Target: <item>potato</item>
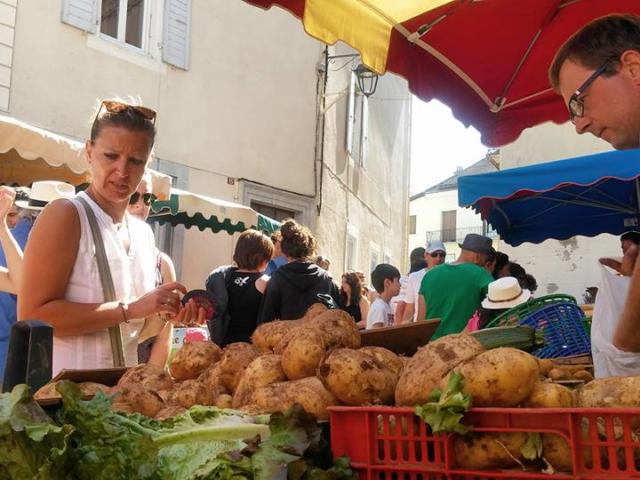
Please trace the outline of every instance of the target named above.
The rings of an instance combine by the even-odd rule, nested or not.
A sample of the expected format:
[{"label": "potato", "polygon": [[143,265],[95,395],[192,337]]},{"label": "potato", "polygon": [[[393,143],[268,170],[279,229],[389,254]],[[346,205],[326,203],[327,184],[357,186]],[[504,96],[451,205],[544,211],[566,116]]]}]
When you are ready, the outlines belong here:
[{"label": "potato", "polygon": [[488,433],[471,433],[462,436],[456,435],[453,441],[454,458],[458,468],[468,470],[491,470],[509,468],[518,466],[518,461],[523,461],[523,456],[520,450],[528,439],[527,433],[520,432]]},{"label": "potato", "polygon": [[640,376],[634,376],[632,377],[611,377],[594,380],[586,384],[578,390],[577,401],[579,407],[595,408],[602,407],[640,407]]},{"label": "potato", "polygon": [[329,415],[326,407],[338,404],[337,399],[326,389],[317,377],[310,377],[299,380],[275,383],[259,387],[253,392],[251,404],[243,409],[253,413],[266,413],[285,412],[296,403],[301,405],[307,412],[322,420],[328,419]]},{"label": "potato", "polygon": [[[98,383],[92,382],[82,382],[77,384],[81,391],[82,398],[85,399],[92,398],[99,390],[108,395],[112,394],[112,387]],[[51,382],[46,384],[37,391],[34,396],[34,400],[53,399],[62,399],[62,396],[57,392],[56,387],[59,382]]]},{"label": "potato", "polygon": [[572,472],[572,451],[564,437],[557,434],[542,434],[543,456],[548,463],[557,471],[566,472]]},{"label": "potato", "polygon": [[215,402],[215,406],[222,409],[232,408],[232,396],[227,394],[223,394],[218,396]]},{"label": "potato", "polygon": [[179,380],[195,379],[206,369],[220,360],[223,351],[214,343],[207,341],[186,343],[179,349],[171,360],[169,370],[174,379]]},{"label": "potato", "polygon": [[146,389],[140,385],[127,385],[119,388],[111,408],[115,411],[121,411],[130,413],[135,412],[139,413],[148,417],[155,417],[156,414],[165,407],[165,403],[157,393]]},{"label": "potato", "polygon": [[556,381],[566,380],[570,378],[571,378],[571,374],[566,370],[562,368],[558,367],[554,367],[548,372],[548,376],[551,380]]},{"label": "potato", "polygon": [[195,405],[213,405],[215,398],[215,393],[206,388],[204,384],[197,380],[190,379],[182,382],[178,385],[171,398],[171,403],[180,405],[187,409]]},{"label": "potato", "polygon": [[328,338],[323,332],[314,328],[306,328],[297,331],[290,339],[287,344],[282,353],[282,368],[286,376],[290,380],[294,380],[314,376],[319,365],[327,350],[328,344]]},{"label": "potato", "polygon": [[161,410],[156,414],[154,418],[158,420],[162,420],[173,417],[180,414],[185,413],[186,409],[180,405],[168,404]]},{"label": "potato", "polygon": [[222,380],[223,376],[220,363],[217,363],[203,371],[197,379],[207,388],[212,390],[216,389],[221,386],[226,389],[223,384]]},{"label": "potato", "polygon": [[233,394],[245,370],[251,362],[261,354],[259,349],[248,343],[238,342],[227,345],[224,349],[220,363],[220,381],[229,393]]},{"label": "potato", "polygon": [[280,355],[268,354],[256,358],[250,363],[240,378],[237,388],[233,396],[233,400],[229,407],[238,408],[249,403],[253,392],[258,387],[272,383],[285,381],[287,379],[282,367]]},{"label": "potato", "polygon": [[457,334],[442,337],[420,348],[404,367],[400,376],[395,393],[395,398],[397,406],[413,406],[425,403],[433,389],[438,387],[441,379],[460,363],[471,359],[485,350],[482,346],[473,336],[465,334]]},{"label": "potato", "polygon": [[[458,366],[454,370],[462,374],[464,378],[464,391],[472,397],[473,406],[480,407],[514,407],[520,405],[530,394],[539,376],[538,361],[531,355],[515,348],[497,348],[480,354],[471,360]],[[441,389],[446,388],[448,377],[444,377],[440,385]]]},{"label": "potato", "polygon": [[259,325],[251,336],[251,342],[259,349],[263,351],[273,351],[274,349],[285,335],[292,330],[303,325],[303,320],[287,320],[286,321],[278,320]]},{"label": "potato", "polygon": [[300,320],[303,322],[310,320],[314,318],[327,311],[328,307],[322,303],[315,303],[308,308],[304,315]]},{"label": "potato", "polygon": [[406,362],[406,357],[402,357],[385,348],[376,346],[367,346],[359,348],[359,351],[373,356],[382,364],[393,372],[394,374],[399,376]]},{"label": "potato", "polygon": [[592,374],[586,370],[580,370],[578,371],[573,373],[572,377],[577,380],[581,380],[587,383],[593,380],[594,380],[594,378]]},{"label": "potato", "polygon": [[573,406],[573,396],[571,390],[561,385],[550,382],[542,382],[538,381],[535,384],[529,396],[526,400],[524,406],[535,408],[567,408]]},{"label": "potato", "polygon": [[361,347],[361,339],[359,330],[353,318],[349,314],[342,310],[336,309],[331,309],[305,322],[305,326],[311,326],[324,332],[327,336],[328,347],[338,347],[351,348],[355,349]]},{"label": "potato", "polygon": [[555,365],[552,359],[536,359],[538,360],[539,368],[541,375],[546,376],[548,376],[548,374],[555,366]]},{"label": "potato", "polygon": [[354,406],[376,404],[389,404],[393,403],[395,389],[398,379],[398,375],[388,368],[374,356],[360,350],[342,348],[331,351],[318,367],[318,376],[326,388],[339,400],[344,404]]},{"label": "potato", "polygon": [[169,390],[173,389],[174,383],[171,377],[166,371],[159,367],[149,364],[140,364],[127,370],[117,383],[118,387],[129,385],[141,386],[146,389],[154,391]]}]

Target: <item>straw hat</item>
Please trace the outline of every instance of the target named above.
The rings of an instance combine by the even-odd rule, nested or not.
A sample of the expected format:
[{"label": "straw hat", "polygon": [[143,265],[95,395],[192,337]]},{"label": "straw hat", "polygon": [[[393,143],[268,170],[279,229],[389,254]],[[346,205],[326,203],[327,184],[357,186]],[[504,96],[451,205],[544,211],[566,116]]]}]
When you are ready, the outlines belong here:
[{"label": "straw hat", "polygon": [[50,202],[62,198],[71,198],[75,196],[75,189],[73,185],[64,182],[56,181],[38,181],[33,182],[28,201],[24,200],[18,200],[14,203],[20,208],[40,211]]},{"label": "straw hat", "polygon": [[482,307],[486,309],[509,309],[524,303],[530,299],[532,293],[527,289],[522,289],[517,279],[513,277],[503,277],[488,284],[488,294],[486,299],[482,303]]}]

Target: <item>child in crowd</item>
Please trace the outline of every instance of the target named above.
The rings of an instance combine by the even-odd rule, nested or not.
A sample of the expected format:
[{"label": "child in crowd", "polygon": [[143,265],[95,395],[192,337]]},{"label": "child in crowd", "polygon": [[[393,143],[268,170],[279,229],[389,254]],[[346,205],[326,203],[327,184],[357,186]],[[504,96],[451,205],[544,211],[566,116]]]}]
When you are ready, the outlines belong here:
[{"label": "child in crowd", "polygon": [[375,267],[371,274],[371,279],[373,287],[375,288],[379,295],[371,305],[367,319],[367,329],[390,326],[394,324],[394,317],[393,310],[390,304],[391,298],[399,294],[400,288],[400,271],[395,267],[388,264],[380,264]]}]

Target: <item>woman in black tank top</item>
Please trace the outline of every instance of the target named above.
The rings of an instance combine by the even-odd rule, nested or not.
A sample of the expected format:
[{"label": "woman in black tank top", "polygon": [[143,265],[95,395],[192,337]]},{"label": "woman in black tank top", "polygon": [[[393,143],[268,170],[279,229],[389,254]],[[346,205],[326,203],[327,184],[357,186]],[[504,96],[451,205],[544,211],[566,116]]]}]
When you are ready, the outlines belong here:
[{"label": "woman in black tank top", "polygon": [[369,309],[369,305],[366,299],[362,294],[362,286],[359,276],[354,272],[346,272],[342,277],[341,290],[341,309],[350,314],[360,328],[366,328],[366,321]]}]

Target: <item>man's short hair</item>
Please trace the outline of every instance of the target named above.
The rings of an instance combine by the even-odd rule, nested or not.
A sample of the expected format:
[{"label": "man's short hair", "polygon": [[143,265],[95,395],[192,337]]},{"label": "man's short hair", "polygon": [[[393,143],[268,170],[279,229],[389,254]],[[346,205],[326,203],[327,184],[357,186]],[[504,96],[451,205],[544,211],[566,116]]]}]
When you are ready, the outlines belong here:
[{"label": "man's short hair", "polygon": [[388,279],[392,281],[396,279],[401,277],[399,270],[395,267],[389,264],[378,264],[371,273],[371,281],[373,286],[378,293],[382,293],[384,289],[384,280]]},{"label": "man's short hair", "polygon": [[640,245],[640,232],[635,231],[631,231],[625,233],[621,235],[620,239],[621,243],[623,241],[629,241],[637,245]]},{"label": "man's short hair", "polygon": [[[640,52],[640,16],[632,14],[613,14],[593,20],[571,36],[558,50],[549,69],[549,81],[555,91],[559,91],[559,79],[560,69],[566,60],[571,60],[587,68],[595,70],[602,66],[609,59],[619,59],[623,52],[627,50],[635,50]],[[617,71],[619,66],[618,62],[612,62],[605,71],[603,75],[608,76],[614,75]]]}]

